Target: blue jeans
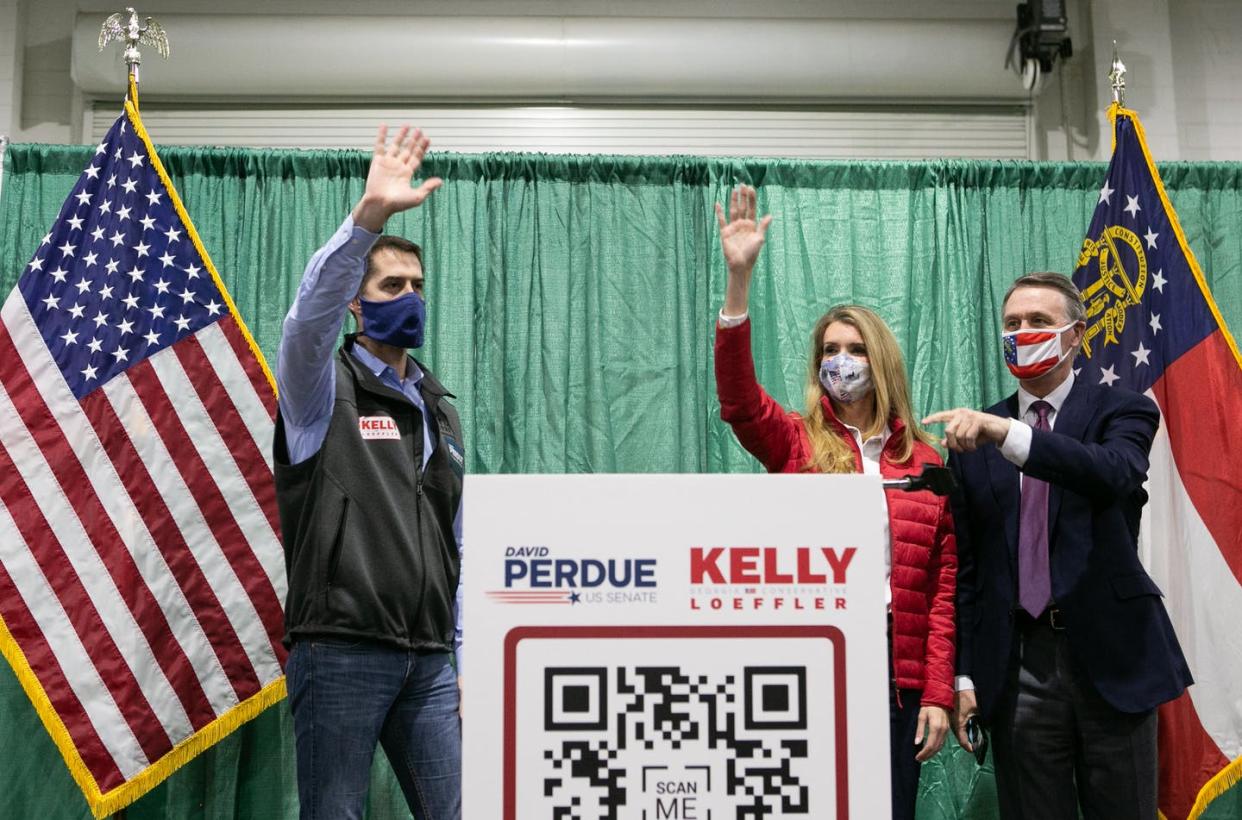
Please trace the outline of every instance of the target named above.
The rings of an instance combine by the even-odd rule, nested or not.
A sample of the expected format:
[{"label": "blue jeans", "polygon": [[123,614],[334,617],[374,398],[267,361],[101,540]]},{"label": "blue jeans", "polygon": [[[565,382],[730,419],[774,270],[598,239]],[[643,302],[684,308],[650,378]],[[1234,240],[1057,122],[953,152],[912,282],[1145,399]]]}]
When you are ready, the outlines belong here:
[{"label": "blue jeans", "polygon": [[382,743],[415,820],[459,820],[461,812],[461,728],[458,714],[459,692],[448,652],[422,653],[395,649],[371,643],[328,640],[300,640],[293,646],[286,668],[288,693],[294,723],[301,818],[315,820],[362,817],[376,745]]}]

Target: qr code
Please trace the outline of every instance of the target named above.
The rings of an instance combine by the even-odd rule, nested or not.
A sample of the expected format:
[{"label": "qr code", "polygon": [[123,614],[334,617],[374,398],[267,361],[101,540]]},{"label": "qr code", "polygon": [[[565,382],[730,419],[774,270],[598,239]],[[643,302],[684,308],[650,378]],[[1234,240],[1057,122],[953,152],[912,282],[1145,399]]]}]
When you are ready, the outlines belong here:
[{"label": "qr code", "polygon": [[[830,664],[787,663],[796,653],[766,652],[759,662],[738,643],[713,647],[710,641],[624,641],[559,642],[561,663],[528,663],[523,681],[540,685],[542,698],[528,690],[520,732],[519,789],[526,792],[520,817],[546,817],[558,820],[731,820],[831,815],[824,807],[835,805],[832,789],[834,719]],[[597,663],[601,656],[655,655],[654,662]],[[582,662],[567,666],[566,656]]]}]

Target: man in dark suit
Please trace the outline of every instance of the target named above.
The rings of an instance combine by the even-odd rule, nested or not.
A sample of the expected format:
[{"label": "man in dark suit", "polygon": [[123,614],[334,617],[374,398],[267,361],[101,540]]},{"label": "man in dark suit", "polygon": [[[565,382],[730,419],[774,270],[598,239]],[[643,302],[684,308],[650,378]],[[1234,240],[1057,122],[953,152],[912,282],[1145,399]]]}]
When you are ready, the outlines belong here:
[{"label": "man in dark suit", "polygon": [[1138,561],[1137,539],[1151,444],[1160,422],[1157,406],[1144,395],[1075,378],[1072,367],[1086,328],[1084,306],[1073,282],[1058,273],[1035,273],[1017,279],[1002,303],[1006,362],[1019,380],[1018,392],[984,412],[960,409],[933,414],[924,423],[943,423],[951,467],[960,487],[953,506],[958,538],[958,689],[955,727],[962,746],[971,750],[964,723],[976,713],[992,728],[995,767],[1002,819],[1077,820],[1079,808],[1087,820],[1157,817],[1156,706],[1177,696],[1193,681],[1156,586]]}]

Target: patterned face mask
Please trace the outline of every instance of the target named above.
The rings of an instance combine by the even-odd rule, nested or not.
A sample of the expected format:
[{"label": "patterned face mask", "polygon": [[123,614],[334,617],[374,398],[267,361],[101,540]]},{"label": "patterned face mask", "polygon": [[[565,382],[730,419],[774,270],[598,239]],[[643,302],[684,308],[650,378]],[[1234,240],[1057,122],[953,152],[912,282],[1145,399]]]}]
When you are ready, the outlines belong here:
[{"label": "patterned face mask", "polygon": [[821,384],[833,399],[843,404],[851,404],[870,393],[873,388],[870,366],[867,361],[861,360],[843,352],[821,362],[819,377]]},{"label": "patterned face mask", "polygon": [[1024,330],[1002,333],[1002,342],[1004,357],[1007,365],[1012,374],[1022,380],[1034,379],[1046,374],[1058,365],[1073,351],[1072,347],[1063,353],[1060,349],[1061,335],[1074,327],[1074,322],[1063,327],[1044,330]]}]

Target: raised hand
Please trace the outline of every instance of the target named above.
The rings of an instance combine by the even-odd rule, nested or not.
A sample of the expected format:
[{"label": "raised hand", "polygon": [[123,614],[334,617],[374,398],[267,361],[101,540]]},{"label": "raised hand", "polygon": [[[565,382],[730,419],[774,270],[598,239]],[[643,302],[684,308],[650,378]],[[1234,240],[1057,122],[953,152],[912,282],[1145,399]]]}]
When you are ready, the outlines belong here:
[{"label": "raised hand", "polygon": [[757,257],[765,241],[767,229],[773,218],[769,215],[757,221],[756,191],[752,186],[742,185],[734,189],[730,197],[728,222],[720,202],[715,205],[722,247],[728,271],[728,279],[724,312],[729,315],[741,315],[747,311],[750,278]]},{"label": "raised hand", "polygon": [[752,187],[742,184],[731,193],[729,209],[729,219],[726,223],[723,207],[716,202],[716,212],[720,231],[722,248],[729,271],[750,272],[764,243],[767,229],[772,220],[770,215],[757,222],[756,190]]},{"label": "raised hand", "polygon": [[439,177],[429,178],[416,187],[412,187],[412,181],[431,142],[419,128],[412,131],[409,126],[402,126],[393,141],[389,144],[387,125],[381,125],[378,130],[363,197],[354,209],[354,223],[374,233],[381,232],[386,221],[392,215],[421,205],[429,195],[443,184]]}]

